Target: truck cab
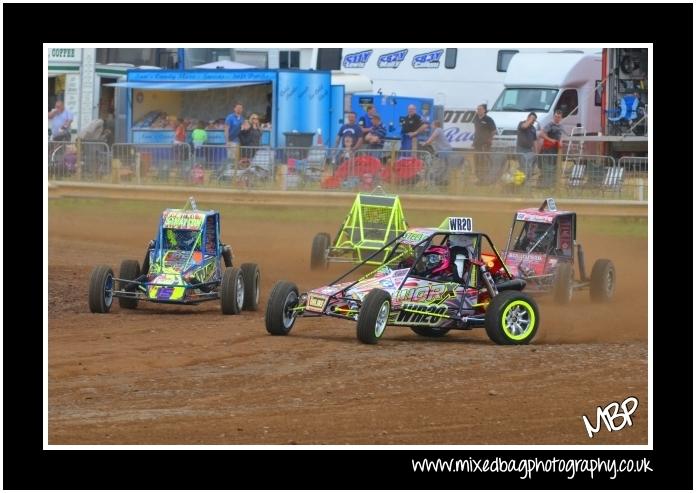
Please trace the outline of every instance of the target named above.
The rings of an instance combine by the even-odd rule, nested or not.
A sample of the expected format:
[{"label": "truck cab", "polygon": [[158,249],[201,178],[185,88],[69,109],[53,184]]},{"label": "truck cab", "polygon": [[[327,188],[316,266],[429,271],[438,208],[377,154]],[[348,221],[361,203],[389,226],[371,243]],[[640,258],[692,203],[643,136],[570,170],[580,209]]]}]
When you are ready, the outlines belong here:
[{"label": "truck cab", "polygon": [[574,51],[572,52],[524,53],[516,55],[510,63],[505,80],[505,87],[490,110],[488,114],[495,122],[500,137],[511,140],[516,137],[518,124],[525,119],[531,111],[537,114],[537,130],[543,129],[552,119],[555,111],[560,110],[563,114],[562,125],[567,135],[571,135],[574,127],[582,127],[587,134],[596,133],[601,130],[601,99],[595,95],[595,87],[601,81],[602,55]]}]

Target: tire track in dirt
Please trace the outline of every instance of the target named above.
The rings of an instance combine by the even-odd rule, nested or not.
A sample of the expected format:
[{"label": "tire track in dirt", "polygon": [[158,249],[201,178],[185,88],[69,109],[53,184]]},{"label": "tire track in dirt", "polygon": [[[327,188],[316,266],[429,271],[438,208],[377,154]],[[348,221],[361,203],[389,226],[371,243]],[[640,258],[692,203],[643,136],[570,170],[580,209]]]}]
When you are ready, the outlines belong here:
[{"label": "tire track in dirt", "polygon": [[[155,231],[158,209],[137,216],[111,213],[106,220],[93,211],[58,214],[49,208],[49,443],[177,443],[286,444],[290,443],[411,444],[556,444],[647,443],[647,240],[579,231],[589,265],[598,257],[611,258],[617,268],[617,295],[612,305],[591,304],[587,292],[577,292],[568,308],[541,299],[541,331],[530,347],[500,347],[490,343],[483,330],[457,331],[440,340],[427,340],[404,328],[388,328],[379,346],[365,346],[356,341],[354,323],[329,319],[299,320],[289,337],[270,337],[264,329],[263,314],[271,287],[280,278],[296,282],[301,290],[325,284],[346,269],[338,264],[322,272],[309,272],[310,239],[319,231],[334,232],[345,211],[337,210],[336,221],[296,222],[270,219],[264,222],[223,214],[222,239],[234,247],[235,263],[258,262],[262,275],[260,312],[244,312],[239,316],[223,316],[216,301],[195,307],[143,305],[133,312],[114,307],[110,315],[89,314],[86,295],[89,272],[98,263],[110,264],[115,270],[126,257],[142,261],[145,246]],[[617,433],[603,432],[588,440],[580,415],[633,394],[641,400],[632,426]],[[489,213],[485,218],[485,231],[500,243],[506,236],[510,215]],[[440,218],[441,212],[419,212],[418,217]]]}]

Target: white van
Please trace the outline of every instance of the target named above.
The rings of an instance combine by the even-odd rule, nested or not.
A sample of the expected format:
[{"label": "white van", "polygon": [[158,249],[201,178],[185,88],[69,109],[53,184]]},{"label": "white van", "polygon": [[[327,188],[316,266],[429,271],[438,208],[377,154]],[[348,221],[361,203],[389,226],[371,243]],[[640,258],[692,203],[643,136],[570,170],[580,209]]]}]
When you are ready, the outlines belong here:
[{"label": "white van", "polygon": [[538,129],[543,127],[552,120],[555,110],[560,109],[563,113],[562,125],[569,136],[573,127],[583,127],[584,133],[591,135],[601,130],[601,93],[595,89],[601,83],[602,53],[590,54],[567,51],[541,53],[517,54],[510,63],[504,83],[505,87],[488,114],[494,121],[500,137],[516,138],[518,125],[531,111],[536,112]]}]

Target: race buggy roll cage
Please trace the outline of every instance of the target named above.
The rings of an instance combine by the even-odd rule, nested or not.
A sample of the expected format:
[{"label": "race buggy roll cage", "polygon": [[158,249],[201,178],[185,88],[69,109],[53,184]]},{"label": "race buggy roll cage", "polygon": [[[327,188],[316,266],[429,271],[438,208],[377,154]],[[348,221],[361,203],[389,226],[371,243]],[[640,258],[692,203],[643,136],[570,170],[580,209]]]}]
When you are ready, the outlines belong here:
[{"label": "race buggy roll cage", "polygon": [[[522,290],[526,283],[522,280],[513,278],[492,242],[489,236],[484,233],[461,232],[437,229],[424,234],[424,239],[408,245],[416,252],[421,251],[421,255],[437,235],[446,235],[441,244],[445,242],[450,236],[463,236],[474,237],[474,250],[470,254],[468,261],[477,266],[477,270],[467,270],[466,275],[459,284],[466,287],[471,283],[471,276],[479,273],[485,288],[488,292],[491,299],[503,290],[513,289]],[[360,282],[368,278],[387,264],[399,259],[394,257],[396,249],[392,247],[390,252],[380,266],[364,275],[339,291],[328,296],[325,307],[329,307],[332,301],[343,301],[355,304],[356,309],[349,312],[358,312],[357,308],[361,306],[363,301],[344,297],[345,292]],[[479,260],[481,253],[482,238],[485,238],[501,265],[509,280],[496,284],[486,267],[486,263]],[[466,300],[465,291],[460,297],[456,316],[430,313],[426,313],[402,307],[401,310],[449,319],[459,322],[481,324],[485,323],[485,318],[479,317],[463,317],[463,309],[473,309],[481,305],[463,306]],[[404,237],[410,231],[404,231],[388,243],[335,280],[326,286],[335,285],[388,248]],[[303,307],[294,307],[292,311],[299,311],[302,316],[319,317],[325,315],[352,320],[351,316],[334,312],[324,313],[309,312]],[[430,281],[429,279],[411,274],[419,261],[415,260],[394,292],[401,290],[409,277],[413,277]],[[475,289],[480,290],[477,282]]]}]

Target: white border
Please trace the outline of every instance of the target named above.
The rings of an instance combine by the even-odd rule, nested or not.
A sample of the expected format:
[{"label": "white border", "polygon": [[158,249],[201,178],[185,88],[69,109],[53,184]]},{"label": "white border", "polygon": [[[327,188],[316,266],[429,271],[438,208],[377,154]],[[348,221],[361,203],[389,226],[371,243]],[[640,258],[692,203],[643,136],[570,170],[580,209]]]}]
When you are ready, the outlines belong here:
[{"label": "white border", "polygon": [[[652,368],[653,354],[652,350],[653,338],[653,276],[652,272],[653,252],[652,216],[653,212],[653,130],[652,117],[648,120],[649,143],[648,174],[648,347],[648,445],[444,445],[52,445],[48,444],[48,188],[47,162],[43,168],[43,246],[43,274],[44,278],[43,333],[44,337],[43,352],[43,403],[44,407],[43,440],[43,450],[127,450],[138,449],[161,450],[352,450],[550,450],[653,450],[653,373]],[[514,44],[488,43],[455,44],[450,47],[463,48],[495,48],[534,47],[554,49],[563,48],[648,48],[648,101],[652,106],[653,96],[652,76],[653,60],[653,45],[629,43],[518,43]],[[103,43],[97,44],[51,43],[43,45],[44,77],[44,108],[48,107],[48,48],[54,47],[69,48],[108,48],[112,47],[131,48],[179,48],[179,43]],[[184,48],[209,47],[252,48],[314,48],[318,45],[280,43],[264,44],[186,43]],[[374,48],[429,48],[439,43],[370,44]],[[366,43],[322,43],[320,47],[335,48],[362,48]],[[44,157],[48,152],[48,142],[44,140]],[[2,284],[0,284],[0,311],[2,308]],[[696,240],[696,212],[694,218],[694,237]],[[0,231],[0,252],[2,248],[2,235]],[[0,70],[0,87],[2,87],[2,79]],[[597,405],[608,405],[598,401]],[[693,297],[696,303],[696,292]]]}]

